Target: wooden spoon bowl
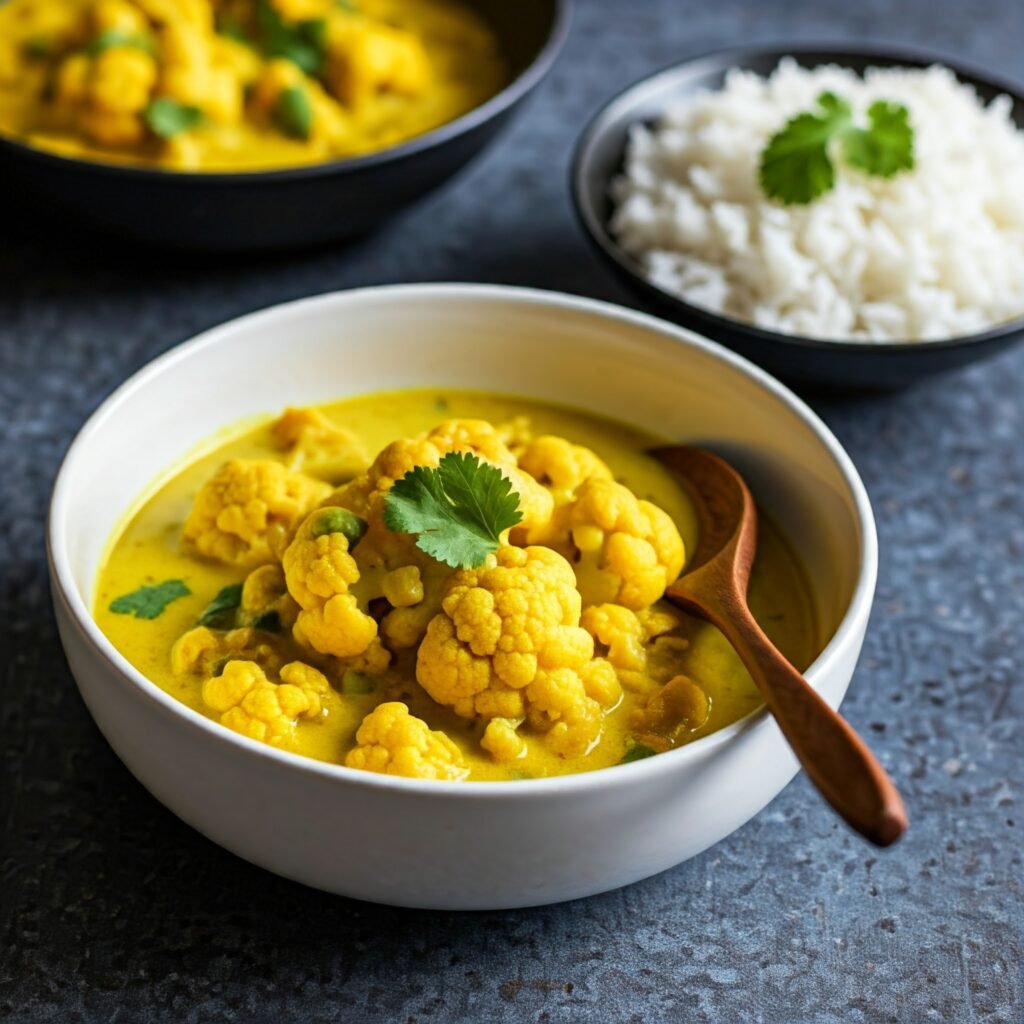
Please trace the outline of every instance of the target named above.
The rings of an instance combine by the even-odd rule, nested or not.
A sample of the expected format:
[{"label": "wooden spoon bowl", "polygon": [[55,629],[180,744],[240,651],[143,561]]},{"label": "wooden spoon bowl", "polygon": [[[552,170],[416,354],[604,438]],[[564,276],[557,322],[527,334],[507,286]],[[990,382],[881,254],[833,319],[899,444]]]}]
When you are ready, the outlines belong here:
[{"label": "wooden spoon bowl", "polygon": [[695,499],[701,533],[687,571],[666,590],[665,599],[715,625],[738,653],[804,770],[832,808],[855,830],[878,846],[889,846],[908,828],[905,806],[892,780],[853,728],[833,710],[776,648],[751,615],[746,596],[757,543],[757,515],[754,501],[740,474],[723,459],[703,449],[684,446],[668,446],[652,449],[651,454],[679,477]]}]

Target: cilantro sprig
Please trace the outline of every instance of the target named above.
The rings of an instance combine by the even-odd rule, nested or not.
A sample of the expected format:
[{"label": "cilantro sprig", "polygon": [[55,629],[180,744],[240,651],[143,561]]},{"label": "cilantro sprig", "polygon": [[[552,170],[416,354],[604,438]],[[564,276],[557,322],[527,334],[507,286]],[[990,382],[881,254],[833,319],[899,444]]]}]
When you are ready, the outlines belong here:
[{"label": "cilantro sprig", "polygon": [[499,547],[501,533],[521,522],[520,497],[500,470],[469,452],[445,454],[436,469],[417,465],[392,486],[385,499],[384,522],[394,532],[416,534],[416,545],[430,556],[452,567],[475,568]]},{"label": "cilantro sprig", "polygon": [[761,154],[759,178],[762,189],[767,196],[786,204],[808,204],[831,190],[835,184],[836,172],[834,158],[840,155],[847,164],[871,175],[887,178],[914,167],[914,134],[907,108],[901,104],[880,100],[873,102],[867,111],[868,127],[857,126],[850,103],[827,90],[818,96],[816,110],[795,115],[768,143]]},{"label": "cilantro sprig", "polygon": [[188,586],[180,579],[170,579],[154,585],[143,586],[132,592],[115,598],[109,605],[109,610],[116,614],[129,614],[139,619],[152,620],[160,616],[170,603],[192,593]]},{"label": "cilantro sprig", "polygon": [[149,102],[143,111],[143,120],[152,132],[161,139],[169,139],[183,132],[191,130],[203,122],[204,116],[201,110],[195,106],[183,104],[169,97],[157,97]]},{"label": "cilantro sprig", "polygon": [[198,623],[203,626],[220,629],[230,629],[234,627],[237,616],[237,610],[240,606],[243,586],[241,583],[226,585],[214,597],[198,618]]},{"label": "cilantro sprig", "polygon": [[640,742],[635,742],[628,747],[618,763],[621,764],[627,764],[653,756],[657,753],[654,749]]},{"label": "cilantro sprig", "polygon": [[268,0],[259,0],[256,10],[256,20],[261,47],[266,56],[283,58],[291,61],[307,74],[317,76],[323,71],[326,61],[327,39],[327,21],[323,18],[317,18],[287,21]]}]

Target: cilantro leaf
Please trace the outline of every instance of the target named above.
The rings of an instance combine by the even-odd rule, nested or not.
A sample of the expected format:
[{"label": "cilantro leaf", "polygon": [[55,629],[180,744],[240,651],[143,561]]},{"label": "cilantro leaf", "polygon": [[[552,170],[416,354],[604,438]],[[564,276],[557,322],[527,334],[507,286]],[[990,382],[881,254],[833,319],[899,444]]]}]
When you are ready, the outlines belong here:
[{"label": "cilantro leaf", "polygon": [[799,114],[789,120],[780,132],[771,138],[761,154],[758,179],[765,195],[786,204],[807,204],[831,190],[835,184],[835,167],[829,149],[838,142],[840,153],[850,165],[870,174],[889,177],[901,170],[913,168],[913,132],[906,107],[886,101],[875,101],[868,110],[869,127],[863,128],[855,126],[851,104],[832,92],[823,92],[817,99],[817,110]]},{"label": "cilantro leaf", "polygon": [[169,139],[200,124],[204,118],[202,112],[198,107],[182,104],[168,97],[158,97],[150,102],[143,111],[143,119],[153,133],[163,139]]},{"label": "cilantro leaf", "polygon": [[653,756],[658,752],[643,743],[633,743],[626,751],[618,763],[623,764],[630,763]]},{"label": "cilantro leaf", "polygon": [[219,629],[229,629],[234,627],[236,618],[235,612],[241,604],[242,588],[242,583],[237,583],[226,586],[219,591],[199,617],[197,622],[203,626]]},{"label": "cilantro leaf", "polygon": [[888,178],[903,170],[911,170],[915,164],[913,147],[914,137],[907,107],[879,99],[868,108],[869,129],[855,128],[846,133],[843,140],[843,154],[848,164],[870,174]]},{"label": "cilantro leaf", "polygon": [[313,110],[305,90],[300,87],[294,86],[283,90],[279,95],[273,111],[274,120],[284,133],[295,138],[305,140],[309,138],[312,130]]},{"label": "cilantro leaf", "polygon": [[416,466],[393,485],[385,500],[384,523],[394,532],[417,534],[416,546],[437,560],[453,567],[471,568],[479,566],[499,546],[501,533],[522,521],[518,496],[501,470],[469,452],[445,454],[437,468]]},{"label": "cilantro leaf", "polygon": [[103,31],[84,46],[83,51],[86,55],[96,56],[111,48],[120,47],[127,47],[139,49],[151,55],[155,54],[155,46],[153,38],[147,34],[129,31],[119,28],[110,28]]},{"label": "cilantro leaf", "polygon": [[326,61],[327,39],[327,21],[322,18],[306,19],[293,22],[286,21],[268,0],[260,0],[257,9],[257,21],[263,51],[267,57],[280,57],[291,61],[307,74],[315,76],[322,72]]},{"label": "cilantro leaf", "polygon": [[116,614],[130,614],[140,619],[149,620],[157,618],[172,601],[191,595],[191,590],[179,579],[170,579],[155,585],[144,586],[130,593],[118,597],[110,603],[109,610]]},{"label": "cilantro leaf", "polygon": [[827,151],[830,140],[852,123],[852,111],[849,105],[832,93],[824,92],[818,98],[819,112],[802,113],[789,120],[782,130],[770,139],[761,156],[760,183],[766,195],[788,204],[807,204],[834,187],[835,173]]}]

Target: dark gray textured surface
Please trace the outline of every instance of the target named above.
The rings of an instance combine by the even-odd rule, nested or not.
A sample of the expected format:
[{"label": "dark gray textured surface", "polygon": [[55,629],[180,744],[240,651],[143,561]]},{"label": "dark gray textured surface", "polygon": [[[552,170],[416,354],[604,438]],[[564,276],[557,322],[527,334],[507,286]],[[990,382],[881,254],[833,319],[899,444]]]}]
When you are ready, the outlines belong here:
[{"label": "dark gray textured surface", "polygon": [[59,651],[44,578],[43,519],[52,476],[73,433],[102,397],[143,361],[201,329],[248,310],[311,293],[376,282],[463,279],[524,283],[622,299],[590,255],[571,221],[563,185],[571,140],[600,99],[650,68],[716,46],[755,39],[873,38],[929,45],[1021,78],[1024,7],[1012,0],[971,4],[830,0],[826,3],[584,0],[564,60],[510,136],[457,184],[364,243],[289,258],[205,266],[124,252],[69,230],[4,194],[0,249],[0,397],[4,514],[0,521],[0,700],[4,767],[0,823],[0,1019],[16,1021],[662,1022],[1021,1022],[1024,1017],[1021,835],[1024,569],[1024,351],[899,397],[814,401],[860,465],[879,514],[883,566],[875,615],[845,712],[868,735],[906,793],[914,826],[902,846],[878,855],[837,826],[802,778],[747,827],[696,860],[630,889],[561,907],[513,913],[457,915],[389,910],[332,898],[272,877],[222,852],[161,809],[117,762],[84,711]]}]

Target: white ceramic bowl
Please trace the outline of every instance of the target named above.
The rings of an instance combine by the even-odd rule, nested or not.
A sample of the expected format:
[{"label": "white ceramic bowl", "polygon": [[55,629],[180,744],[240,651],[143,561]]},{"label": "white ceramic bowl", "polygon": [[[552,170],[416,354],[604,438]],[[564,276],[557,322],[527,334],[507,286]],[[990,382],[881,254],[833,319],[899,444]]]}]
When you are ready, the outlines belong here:
[{"label": "white ceramic bowl", "polygon": [[367,289],[309,299],[254,314],[215,329],[157,359],[114,393],[87,422],[68,453],[55,485],[47,534],[55,611],[70,666],[96,723],[129,769],[162,803],[212,840],[258,865],[321,889],[373,901],[414,907],[477,909],[538,905],[586,896],[642,879],[696,855],[743,824],[779,793],[798,768],[777,727],[764,711],[681,749],[628,765],[569,777],[502,783],[445,783],[385,777],[309,760],[241,737],[186,708],[139,674],[102,635],[89,613],[94,581],[105,546],[121,515],[158,473],[220,428],[254,414],[386,388],[421,386],[484,388],[570,403],[682,440],[711,442],[741,466],[763,506],[799,544],[830,642],[806,675],[833,707],[844,697],[862,643],[876,580],[877,538],[866,492],[850,460],[824,425],[790,392],[744,360],[682,329],[621,308],[555,293],[483,286],[427,285]]}]

